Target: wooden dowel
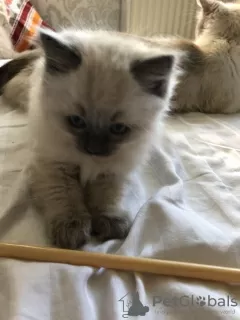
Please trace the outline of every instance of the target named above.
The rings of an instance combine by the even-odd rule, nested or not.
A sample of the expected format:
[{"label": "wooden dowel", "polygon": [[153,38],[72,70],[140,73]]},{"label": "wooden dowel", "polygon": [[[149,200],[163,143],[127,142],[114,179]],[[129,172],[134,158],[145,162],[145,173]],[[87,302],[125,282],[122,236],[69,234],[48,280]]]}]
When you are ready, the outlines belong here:
[{"label": "wooden dowel", "polygon": [[222,267],[180,262],[143,258],[124,256],[109,254],[97,253],[81,251],[66,250],[46,247],[36,247],[30,246],[0,243],[0,257],[24,260],[41,262],[62,263],[80,266],[91,266],[89,267],[112,269],[123,271],[136,272],[154,274],[176,277],[180,277],[221,282],[236,284],[240,284],[240,269]]}]

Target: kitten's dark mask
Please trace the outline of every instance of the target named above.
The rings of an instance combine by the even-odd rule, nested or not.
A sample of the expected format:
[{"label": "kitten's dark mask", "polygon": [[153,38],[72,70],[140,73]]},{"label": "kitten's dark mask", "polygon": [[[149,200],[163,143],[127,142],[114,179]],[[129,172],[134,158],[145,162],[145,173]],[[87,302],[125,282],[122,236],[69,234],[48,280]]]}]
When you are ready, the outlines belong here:
[{"label": "kitten's dark mask", "polygon": [[94,156],[100,156],[104,157],[112,155],[116,151],[118,146],[129,138],[131,131],[129,127],[121,123],[113,123],[108,126],[102,127],[98,126],[94,126],[87,122],[83,117],[76,115],[71,115],[66,118],[67,125],[70,131],[73,135],[76,141],[77,146],[81,152]]}]

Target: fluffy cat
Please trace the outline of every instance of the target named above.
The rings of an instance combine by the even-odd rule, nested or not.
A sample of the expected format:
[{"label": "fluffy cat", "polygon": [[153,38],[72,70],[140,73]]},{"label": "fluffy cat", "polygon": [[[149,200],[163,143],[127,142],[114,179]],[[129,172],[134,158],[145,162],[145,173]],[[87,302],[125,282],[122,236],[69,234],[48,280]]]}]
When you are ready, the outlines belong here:
[{"label": "fluffy cat", "polygon": [[189,48],[189,59],[184,63],[183,67],[185,72],[180,81],[175,94],[172,105],[172,111],[181,112],[185,112],[198,111],[208,113],[232,113],[240,111],[240,13],[240,4],[236,3],[224,2],[216,0],[197,0],[200,9],[197,15],[196,38]]},{"label": "fluffy cat", "polygon": [[[28,114],[29,120],[29,144],[32,152],[29,161],[29,175],[30,187],[35,204],[45,219],[48,234],[53,244],[60,247],[75,249],[84,244],[93,233],[101,240],[126,237],[132,222],[131,217],[122,204],[125,194],[126,186],[130,183],[132,173],[148,159],[156,133],[161,123],[161,119],[168,109],[180,70],[179,65],[183,53],[179,50],[173,50],[159,46],[153,47],[136,37],[129,37],[123,34],[100,31],[83,31],[65,30],[59,33],[41,30],[39,40],[44,53],[35,60],[30,82],[31,86],[30,90]],[[21,69],[21,57],[8,63],[5,67],[0,69],[0,76],[10,70],[13,63],[17,65],[14,72]]]}]

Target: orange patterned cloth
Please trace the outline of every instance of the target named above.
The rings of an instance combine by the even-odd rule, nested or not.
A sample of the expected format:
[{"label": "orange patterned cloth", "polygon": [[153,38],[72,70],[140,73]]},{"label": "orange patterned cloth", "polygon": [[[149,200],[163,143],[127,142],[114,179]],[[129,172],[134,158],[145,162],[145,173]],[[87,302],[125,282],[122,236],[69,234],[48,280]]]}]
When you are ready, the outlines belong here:
[{"label": "orange patterned cloth", "polygon": [[11,37],[14,47],[16,51],[21,52],[31,47],[29,40],[35,36],[38,27],[45,27],[50,28],[43,20],[38,13],[29,0],[4,0],[7,8],[8,17],[11,31]]}]

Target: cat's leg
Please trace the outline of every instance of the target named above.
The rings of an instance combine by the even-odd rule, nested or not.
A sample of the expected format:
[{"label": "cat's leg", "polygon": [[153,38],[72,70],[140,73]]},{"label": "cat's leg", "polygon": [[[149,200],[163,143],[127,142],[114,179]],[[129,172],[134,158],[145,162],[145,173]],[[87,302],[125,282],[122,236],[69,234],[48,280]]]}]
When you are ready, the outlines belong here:
[{"label": "cat's leg", "polygon": [[122,201],[125,195],[126,187],[124,180],[119,177],[112,175],[101,175],[94,181],[88,183],[85,189],[86,204],[88,206],[93,219],[92,222],[92,226],[93,234],[97,236],[100,240],[115,239],[124,239],[128,233],[132,223],[130,214],[123,208]]},{"label": "cat's leg", "polygon": [[61,165],[53,164],[52,165],[46,164],[43,165],[38,163],[31,171],[31,188],[33,199],[37,207],[44,217],[48,234],[53,245],[63,248],[76,249],[80,247],[87,241],[91,234],[91,217],[84,203],[83,196],[83,192],[78,180],[79,172],[78,168],[66,167]]}]

